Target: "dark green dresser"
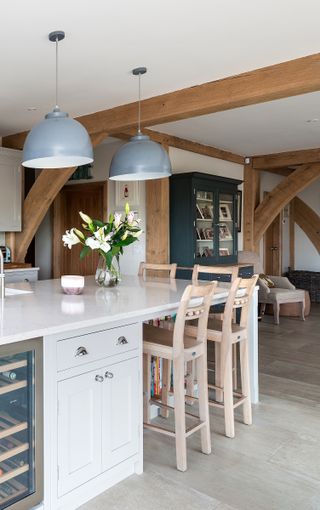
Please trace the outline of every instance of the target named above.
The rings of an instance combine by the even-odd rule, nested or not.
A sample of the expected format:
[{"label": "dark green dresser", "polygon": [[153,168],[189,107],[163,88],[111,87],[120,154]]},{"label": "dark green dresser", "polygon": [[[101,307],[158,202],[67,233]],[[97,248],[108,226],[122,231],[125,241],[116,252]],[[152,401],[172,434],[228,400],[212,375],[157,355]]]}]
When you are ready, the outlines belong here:
[{"label": "dark green dresser", "polygon": [[180,266],[189,267],[195,264],[212,265],[227,265],[237,263],[238,246],[237,242],[238,232],[238,221],[237,217],[238,205],[238,186],[241,182],[240,180],[218,177],[196,172],[173,175],[170,179],[170,258],[171,262],[175,262]]}]

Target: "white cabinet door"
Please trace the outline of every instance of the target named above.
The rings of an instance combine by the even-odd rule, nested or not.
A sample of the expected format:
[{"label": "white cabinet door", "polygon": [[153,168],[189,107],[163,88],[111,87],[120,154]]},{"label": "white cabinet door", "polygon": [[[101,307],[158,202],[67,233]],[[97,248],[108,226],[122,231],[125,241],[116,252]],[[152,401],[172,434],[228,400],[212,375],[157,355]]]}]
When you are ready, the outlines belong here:
[{"label": "white cabinet door", "polygon": [[22,152],[10,149],[0,148],[0,227],[0,231],[21,231],[21,212],[22,198],[21,185],[22,181],[21,164],[21,156]]},{"label": "white cabinet door", "polygon": [[139,358],[133,358],[107,367],[105,373],[105,380],[102,391],[103,400],[102,409],[102,469],[104,471],[132,456],[138,452],[139,442],[139,403],[141,400],[139,393],[141,389],[139,379]]},{"label": "white cabinet door", "polygon": [[[101,471],[101,410],[102,388],[104,384],[103,373],[90,372],[85,374],[62,381],[58,385],[58,400],[59,404],[58,421],[58,461],[59,469],[58,492],[59,496],[63,495],[98,475]],[[100,377],[100,382],[96,380],[96,376]]]}]

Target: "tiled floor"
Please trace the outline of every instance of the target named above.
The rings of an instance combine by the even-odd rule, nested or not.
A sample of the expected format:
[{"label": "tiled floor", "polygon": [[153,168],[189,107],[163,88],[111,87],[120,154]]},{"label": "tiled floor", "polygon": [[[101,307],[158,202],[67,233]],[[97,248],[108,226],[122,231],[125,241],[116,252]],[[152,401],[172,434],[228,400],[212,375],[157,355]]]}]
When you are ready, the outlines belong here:
[{"label": "tiled floor", "polygon": [[320,305],[313,307],[311,315],[304,324],[298,320],[281,318],[281,326],[274,326],[271,317],[265,317],[260,326],[260,368],[261,404],[254,406],[254,425],[250,428],[238,422],[236,426],[236,438],[232,440],[223,437],[223,422],[221,412],[217,410],[211,411],[213,454],[207,457],[199,452],[200,441],[197,433],[188,440],[188,472],[182,473],[175,470],[175,452],[172,439],[145,430],[145,473],[141,476],[133,476],[82,507],[83,510],[169,510],[320,510]]}]

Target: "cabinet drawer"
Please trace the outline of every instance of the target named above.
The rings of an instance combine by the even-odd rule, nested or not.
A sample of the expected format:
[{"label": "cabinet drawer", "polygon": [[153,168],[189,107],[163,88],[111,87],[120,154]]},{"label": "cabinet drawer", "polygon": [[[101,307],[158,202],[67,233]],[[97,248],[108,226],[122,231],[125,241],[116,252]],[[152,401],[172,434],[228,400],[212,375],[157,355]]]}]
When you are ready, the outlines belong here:
[{"label": "cabinet drawer", "polygon": [[139,323],[115,328],[66,339],[57,343],[57,350],[58,372],[111,356],[124,353],[138,348],[140,339],[142,339],[142,329]]},{"label": "cabinet drawer", "polygon": [[23,271],[19,270],[15,271],[13,270],[11,271],[5,271],[5,281],[8,283],[21,282],[25,281],[30,282],[34,282],[38,280],[38,271],[36,270],[25,270]]}]

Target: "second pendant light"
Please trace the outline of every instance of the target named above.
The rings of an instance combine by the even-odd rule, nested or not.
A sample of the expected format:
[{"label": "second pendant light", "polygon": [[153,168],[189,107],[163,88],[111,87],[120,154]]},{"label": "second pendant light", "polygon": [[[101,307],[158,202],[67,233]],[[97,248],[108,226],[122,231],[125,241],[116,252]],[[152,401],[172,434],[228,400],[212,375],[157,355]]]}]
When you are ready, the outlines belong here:
[{"label": "second pendant light", "polygon": [[138,130],[137,135],[133,136],[129,142],[120,147],[120,148],[113,157],[110,168],[109,179],[117,181],[139,181],[169,177],[171,174],[171,163],[167,151],[158,143],[151,140],[149,136],[142,134],[140,126],[141,120],[141,76],[147,72],[145,66],[133,69],[132,74],[139,77],[138,125]]}]

